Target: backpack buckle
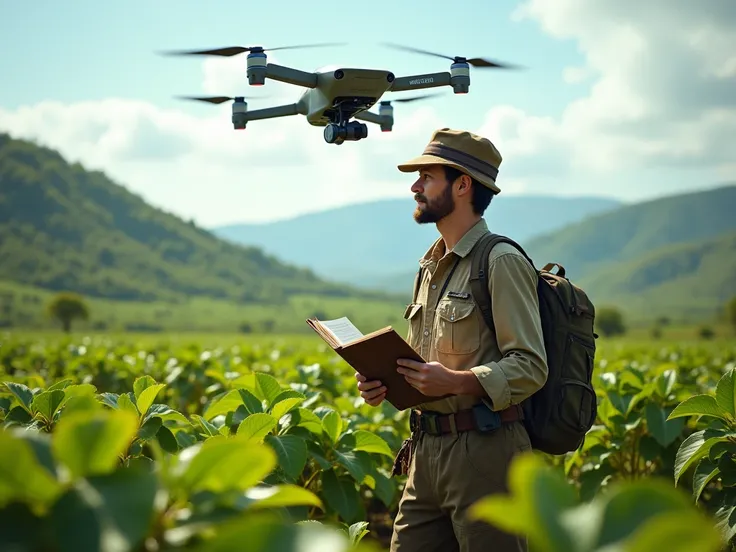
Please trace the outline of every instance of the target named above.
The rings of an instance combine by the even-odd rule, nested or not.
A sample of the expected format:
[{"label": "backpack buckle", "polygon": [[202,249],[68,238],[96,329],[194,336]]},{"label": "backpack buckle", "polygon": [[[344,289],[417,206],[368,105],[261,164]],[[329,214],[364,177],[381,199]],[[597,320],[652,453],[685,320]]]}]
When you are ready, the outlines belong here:
[{"label": "backpack buckle", "polygon": [[472,407],[473,414],[475,421],[477,430],[481,432],[487,432],[497,430],[501,425],[501,417],[499,413],[490,409],[485,403],[480,403]]}]

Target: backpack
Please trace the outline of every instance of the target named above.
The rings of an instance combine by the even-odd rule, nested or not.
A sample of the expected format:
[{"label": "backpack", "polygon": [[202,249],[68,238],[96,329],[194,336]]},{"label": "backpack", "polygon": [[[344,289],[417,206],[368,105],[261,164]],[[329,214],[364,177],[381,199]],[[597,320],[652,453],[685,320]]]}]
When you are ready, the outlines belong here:
[{"label": "backpack", "polygon": [[[494,325],[488,288],[488,258],[491,250],[497,243],[508,243],[520,251],[536,271],[540,315],[548,366],[548,377],[543,387],[523,402],[524,423],[534,449],[553,455],[561,455],[575,450],[581,446],[597,415],[597,397],[592,385],[592,376],[598,335],[594,331],[595,307],[584,291],[568,280],[564,267],[550,262],[539,271],[522,247],[509,238],[488,232],[481,238],[472,250],[470,281],[471,291],[487,325],[493,331]],[[421,275],[418,271],[415,286],[415,295]],[[557,266],[556,274],[550,271]]]}]

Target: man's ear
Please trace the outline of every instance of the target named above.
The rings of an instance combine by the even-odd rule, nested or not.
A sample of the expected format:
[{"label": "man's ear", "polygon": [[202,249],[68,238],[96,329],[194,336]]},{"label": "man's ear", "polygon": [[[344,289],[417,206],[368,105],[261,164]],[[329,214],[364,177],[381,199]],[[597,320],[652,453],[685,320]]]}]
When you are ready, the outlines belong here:
[{"label": "man's ear", "polygon": [[459,179],[458,191],[462,193],[467,193],[471,191],[472,183],[472,179],[468,175],[462,174]]}]

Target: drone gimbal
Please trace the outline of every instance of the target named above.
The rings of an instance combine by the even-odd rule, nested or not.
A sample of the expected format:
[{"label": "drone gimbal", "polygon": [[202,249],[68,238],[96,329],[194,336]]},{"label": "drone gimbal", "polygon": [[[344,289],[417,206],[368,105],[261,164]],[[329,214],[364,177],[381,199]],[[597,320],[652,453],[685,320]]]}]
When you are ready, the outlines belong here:
[{"label": "drone gimbal", "polygon": [[[401,46],[391,46],[413,52],[445,58],[452,62],[449,71],[396,77],[391,71],[384,70],[340,67],[326,68],[312,72],[308,72],[268,62],[265,49],[259,46],[247,47],[231,47],[209,50],[178,52],[174,54],[196,55],[232,56],[247,52],[246,74],[250,86],[262,86],[269,79],[301,87],[306,89],[297,102],[249,111],[245,96],[188,97],[192,99],[217,104],[232,100],[232,128],[242,130],[251,121],[298,115],[303,115],[311,125],[324,127],[323,135],[326,142],[339,145],[347,141],[357,141],[368,137],[368,126],[361,121],[377,124],[384,133],[393,130],[393,108],[390,101],[380,101],[378,113],[368,111],[388,92],[397,92],[450,86],[455,94],[467,94],[470,86],[470,66],[486,68],[510,68],[511,66],[478,58],[453,57]],[[422,96],[393,100],[397,102],[417,101],[437,94],[426,94]],[[269,50],[289,49],[295,47],[269,48]]]}]

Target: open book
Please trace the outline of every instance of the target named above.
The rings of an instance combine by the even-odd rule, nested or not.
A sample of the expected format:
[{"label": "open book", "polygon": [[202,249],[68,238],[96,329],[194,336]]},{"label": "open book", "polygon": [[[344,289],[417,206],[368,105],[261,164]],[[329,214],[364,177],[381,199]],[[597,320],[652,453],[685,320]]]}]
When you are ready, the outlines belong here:
[{"label": "open book", "polygon": [[407,358],[426,362],[390,325],[365,335],[346,317],[336,319],[323,321],[310,317],[307,322],[323,340],[355,370],[370,380],[379,380],[387,387],[386,400],[399,410],[410,408],[425,402],[430,402],[439,398],[425,396],[406,381],[403,375],[396,371],[398,367],[397,358]]}]

